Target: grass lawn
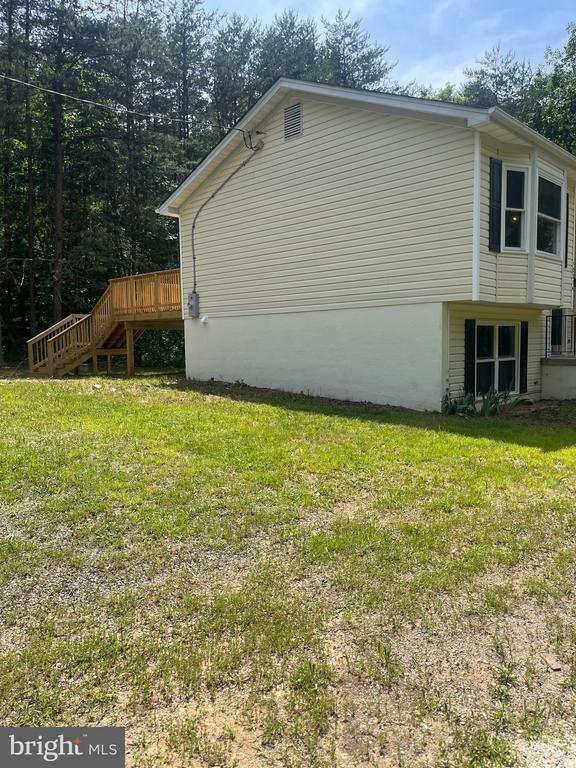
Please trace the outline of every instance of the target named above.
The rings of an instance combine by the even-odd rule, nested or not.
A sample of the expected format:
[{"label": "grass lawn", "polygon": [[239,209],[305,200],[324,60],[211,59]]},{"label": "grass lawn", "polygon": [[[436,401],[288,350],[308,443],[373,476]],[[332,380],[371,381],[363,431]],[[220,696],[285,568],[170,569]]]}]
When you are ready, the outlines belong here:
[{"label": "grass lawn", "polygon": [[531,741],[574,733],[576,696],[576,403],[493,419],[470,420],[215,385],[189,386],[180,378],[152,377],[133,380],[94,378],[60,381],[5,380],[0,383],[0,724],[5,725],[125,724],[132,768],[231,766],[450,768],[520,765]]}]

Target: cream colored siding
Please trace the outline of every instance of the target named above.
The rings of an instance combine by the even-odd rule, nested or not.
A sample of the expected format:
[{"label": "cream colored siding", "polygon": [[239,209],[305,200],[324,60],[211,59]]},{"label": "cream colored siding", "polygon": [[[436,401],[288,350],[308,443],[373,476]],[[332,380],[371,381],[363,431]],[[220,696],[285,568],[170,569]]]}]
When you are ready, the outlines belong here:
[{"label": "cream colored siding", "polygon": [[574,306],[574,274],[575,238],[575,216],[576,190],[573,186],[568,188],[569,196],[568,221],[568,258],[567,267],[563,268],[562,285],[562,306],[568,309],[572,310]]},{"label": "cream colored siding", "polygon": [[540,304],[551,304],[560,306],[562,299],[562,280],[563,262],[560,258],[543,256],[536,254],[535,259],[534,302]]},{"label": "cream colored siding", "polygon": [[[215,316],[427,302],[471,298],[472,245],[473,133],[457,125],[414,119],[303,97],[303,135],[285,141],[283,137],[283,108],[278,108],[262,125],[264,148],[206,206],[198,218],[196,236],[198,286],[202,312]],[[247,149],[237,150],[182,207],[183,283],[185,297],[192,289],[191,226],[197,208],[247,156]]]},{"label": "cream colored siding", "polygon": [[489,199],[490,177],[490,158],[492,154],[484,145],[481,152],[480,221],[480,301],[496,301],[497,270],[496,254],[489,251]]},{"label": "cream colored siding", "polygon": [[448,360],[448,372],[446,386],[452,395],[456,396],[463,393],[464,387],[464,327],[466,319],[474,319],[478,322],[500,322],[498,323],[529,321],[528,335],[528,364],[527,371],[528,395],[539,396],[541,391],[541,379],[540,362],[543,342],[542,337],[541,311],[533,309],[512,308],[501,305],[487,305],[472,303],[467,304],[450,304],[448,315],[448,345],[449,349]]},{"label": "cream colored siding", "polygon": [[497,292],[497,301],[511,303],[522,302],[526,302],[528,289],[528,255],[524,253],[502,252],[496,256]]}]

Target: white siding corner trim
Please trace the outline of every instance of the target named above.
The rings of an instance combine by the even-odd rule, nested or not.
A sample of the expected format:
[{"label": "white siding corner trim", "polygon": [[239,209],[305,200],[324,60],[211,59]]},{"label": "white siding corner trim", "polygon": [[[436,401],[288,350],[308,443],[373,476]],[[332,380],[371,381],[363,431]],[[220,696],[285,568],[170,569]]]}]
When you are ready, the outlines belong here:
[{"label": "white siding corner trim", "polygon": [[480,268],[481,252],[480,239],[481,225],[480,221],[481,217],[481,136],[477,129],[474,134],[474,166],[473,177],[474,181],[473,198],[473,223],[472,246],[472,257],[473,261],[472,270],[472,299],[477,302],[480,298]]}]

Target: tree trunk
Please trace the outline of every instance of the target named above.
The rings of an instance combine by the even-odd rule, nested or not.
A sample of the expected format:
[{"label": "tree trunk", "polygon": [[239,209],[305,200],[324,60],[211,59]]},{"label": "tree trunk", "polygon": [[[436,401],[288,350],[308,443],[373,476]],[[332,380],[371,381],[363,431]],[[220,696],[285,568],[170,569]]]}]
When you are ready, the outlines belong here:
[{"label": "tree trunk", "polygon": [[[3,137],[4,151],[3,176],[3,254],[4,264],[0,266],[0,364],[4,362],[3,327],[3,308],[1,299],[3,290],[3,276],[9,271],[13,247],[13,192],[14,182],[12,174],[12,119],[13,97],[13,85],[11,81],[5,79],[5,113]],[[14,5],[13,0],[8,0],[6,8],[6,62],[5,66],[7,75],[13,76]]]},{"label": "tree trunk", "polygon": [[181,125],[181,138],[186,139],[189,137],[189,124],[188,122],[190,109],[189,102],[188,56],[188,47],[186,14],[183,8],[182,17],[182,70],[181,74],[182,86],[182,110],[181,117],[184,122]]},{"label": "tree trunk", "polygon": [[[37,332],[37,314],[35,281],[36,280],[35,245],[35,192],[34,187],[33,140],[33,132],[29,89],[26,89],[25,102],[26,143],[27,189],[27,257],[28,279],[28,301],[29,335],[34,336]],[[30,14],[30,0],[26,0],[25,9],[25,37],[26,45],[24,71],[24,80],[28,81],[29,66],[31,21]]]},{"label": "tree trunk", "polygon": [[126,169],[127,177],[127,201],[129,244],[128,265],[131,273],[135,273],[138,268],[138,252],[135,234],[137,227],[138,216],[136,199],[135,178],[135,141],[134,118],[130,111],[134,109],[133,95],[134,91],[133,72],[133,57],[126,62],[126,107],[127,111],[126,118],[126,151],[127,165]]},{"label": "tree trunk", "polygon": [[54,246],[52,262],[52,286],[53,292],[52,315],[53,322],[58,322],[62,317],[62,299],[64,256],[64,124],[62,98],[55,95],[52,99],[52,132],[54,151],[54,205],[53,214]]}]

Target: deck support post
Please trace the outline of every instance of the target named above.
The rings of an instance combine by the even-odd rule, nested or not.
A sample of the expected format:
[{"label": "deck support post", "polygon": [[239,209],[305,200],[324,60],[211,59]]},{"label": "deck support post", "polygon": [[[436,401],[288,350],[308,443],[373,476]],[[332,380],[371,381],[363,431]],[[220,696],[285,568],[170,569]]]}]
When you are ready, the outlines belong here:
[{"label": "deck support post", "polygon": [[92,372],[95,374],[99,373],[98,372],[98,357],[96,353],[96,351],[95,350],[92,356]]},{"label": "deck support post", "polygon": [[133,376],[135,372],[134,357],[134,332],[133,328],[125,324],[126,344],[127,356],[126,371],[128,376]]}]

